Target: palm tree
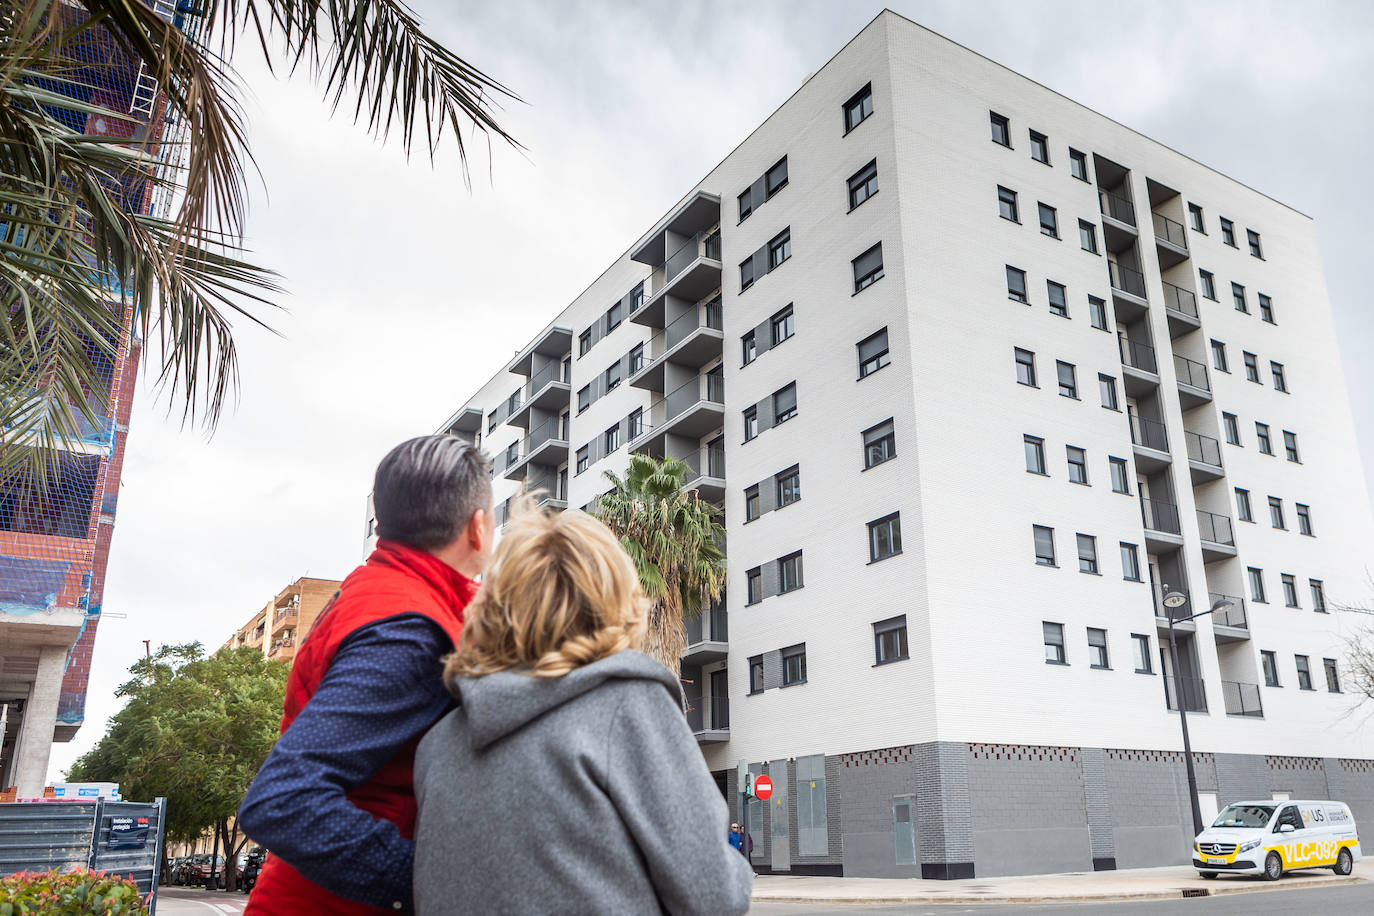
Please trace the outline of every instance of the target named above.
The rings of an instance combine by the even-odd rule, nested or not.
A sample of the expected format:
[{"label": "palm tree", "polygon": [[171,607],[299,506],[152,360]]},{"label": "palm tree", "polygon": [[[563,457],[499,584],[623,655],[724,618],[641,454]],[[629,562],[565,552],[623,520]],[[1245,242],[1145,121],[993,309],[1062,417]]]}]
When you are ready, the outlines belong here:
[{"label": "palm tree", "polygon": [[607,470],[604,475],[614,488],[598,499],[594,513],[615,532],[636,565],[644,591],[651,601],[645,651],[680,675],[680,654],[686,643],[683,618],[698,616],[723,594],[725,581],[724,531],[719,521],[720,510],[700,498],[695,490],[683,490],[683,478],[689,466],[674,457],[659,461],[644,455],[631,455],[624,479]]},{"label": "palm tree", "polygon": [[[234,321],[264,324],[280,289],[276,273],[245,261],[240,244],[248,174],[255,169],[237,96],[242,86],[229,58],[239,37],[248,36],[279,69],[308,71],[322,86],[327,104],[353,109],[353,119],[381,139],[396,131],[406,152],[421,143],[434,161],[442,135],[449,130],[466,179],[468,145],[478,133],[518,146],[495,119],[500,98],[516,98],[509,90],[431,38],[401,0],[5,0],[0,8],[0,300],[0,480],[47,474],[57,450],[70,450],[82,427],[109,414],[108,369],[136,332],[170,405],[212,430],[237,385]],[[169,209],[174,187],[181,203]],[[161,194],[165,208],[149,206]]]}]

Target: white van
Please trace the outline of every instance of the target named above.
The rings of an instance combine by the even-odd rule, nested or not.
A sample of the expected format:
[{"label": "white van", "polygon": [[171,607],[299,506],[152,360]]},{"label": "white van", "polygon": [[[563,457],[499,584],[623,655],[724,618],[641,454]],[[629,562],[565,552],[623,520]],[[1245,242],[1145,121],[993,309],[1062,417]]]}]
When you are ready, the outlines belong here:
[{"label": "white van", "polygon": [[1203,878],[1213,879],[1221,872],[1262,875],[1269,880],[1277,880],[1286,870],[1330,867],[1337,875],[1349,875],[1362,856],[1355,822],[1348,806],[1337,801],[1283,801],[1264,800],[1233,803],[1223,810],[1211,825],[1195,838],[1192,862]]}]

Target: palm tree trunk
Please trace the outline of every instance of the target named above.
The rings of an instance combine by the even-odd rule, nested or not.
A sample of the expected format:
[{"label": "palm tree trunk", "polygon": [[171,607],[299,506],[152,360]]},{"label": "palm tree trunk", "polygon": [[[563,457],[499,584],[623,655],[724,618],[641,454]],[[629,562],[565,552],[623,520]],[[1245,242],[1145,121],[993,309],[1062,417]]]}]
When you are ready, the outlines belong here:
[{"label": "palm tree trunk", "polygon": [[663,664],[678,678],[681,674],[681,653],[686,645],[686,633],[680,612],[668,607],[661,601],[655,601],[650,607],[648,614],[648,624],[643,651]]}]

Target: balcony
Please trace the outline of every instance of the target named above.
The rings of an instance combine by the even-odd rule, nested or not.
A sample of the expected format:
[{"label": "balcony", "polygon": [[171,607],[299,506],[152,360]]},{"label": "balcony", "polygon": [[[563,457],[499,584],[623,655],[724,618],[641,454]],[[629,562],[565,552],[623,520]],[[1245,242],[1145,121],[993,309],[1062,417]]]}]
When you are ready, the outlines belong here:
[{"label": "balcony", "polygon": [[1217,439],[1190,431],[1185,431],[1185,441],[1192,482],[1196,484],[1221,478],[1224,473],[1222,462],[1220,443]]},{"label": "balcony", "polygon": [[654,354],[637,372],[632,366],[629,382],[631,386],[654,391],[663,391],[665,366],[669,362],[696,370],[723,354],[723,325],[722,306],[718,296],[708,301],[695,305],[668,325],[661,333],[655,334],[649,345]]},{"label": "balcony", "polygon": [[727,697],[698,697],[687,697],[688,707],[686,711],[687,721],[699,744],[711,744],[724,742],[729,739],[729,702]]},{"label": "balcony", "polygon": [[1133,321],[1146,313],[1148,306],[1144,275],[1136,269],[1121,264],[1114,260],[1108,260],[1109,277],[1113,298],[1118,310],[1119,323]]},{"label": "balcony", "polygon": [[1242,597],[1211,593],[1209,597],[1211,605],[1223,600],[1230,601],[1231,605],[1213,613],[1212,618],[1214,638],[1217,642],[1231,642],[1249,639],[1248,619],[1245,608],[1245,601]]},{"label": "balcony", "polygon": [[1178,506],[1170,502],[1141,496],[1140,500],[1142,511],[1142,518],[1147,546],[1147,552],[1160,553],[1178,549],[1183,543]]},{"label": "balcony", "polygon": [[1123,367],[1123,386],[1127,395],[1133,397],[1141,397],[1150,394],[1159,383],[1158,367],[1154,348],[1148,344],[1132,339],[1124,334],[1118,334],[1119,349]]},{"label": "balcony", "polygon": [[551,416],[522,438],[516,452],[508,449],[504,456],[505,466],[502,470],[504,478],[512,480],[526,479],[530,464],[548,467],[555,467],[568,459],[569,447],[564,417]]},{"label": "balcony", "polygon": [[690,439],[698,439],[723,425],[724,415],[724,378],[721,374],[709,373],[696,376],[652,404],[646,412],[644,427],[640,433],[631,436],[629,451],[653,454],[664,454],[665,437],[670,434]]},{"label": "balcony", "polygon": [[1165,425],[1158,420],[1142,417],[1130,412],[1128,419],[1136,460],[1137,469],[1146,474],[1155,473],[1172,463]]},{"label": "balcony", "polygon": [[294,638],[287,638],[274,642],[271,646],[268,653],[268,657],[275,659],[279,658],[285,654],[289,654],[294,647]]},{"label": "balcony", "polygon": [[728,617],[725,607],[721,605],[713,605],[696,617],[688,618],[684,621],[687,634],[687,645],[680,654],[683,665],[699,665],[726,660],[728,653]]},{"label": "balcony", "polygon": [[1182,224],[1157,213],[1152,213],[1154,232],[1160,267],[1162,270],[1173,266],[1190,257],[1185,228]]},{"label": "balcony", "polygon": [[1202,363],[1174,354],[1174,364],[1178,385],[1180,402],[1184,411],[1206,404],[1213,399],[1208,378],[1207,367]]},{"label": "balcony", "polygon": [[692,302],[701,300],[721,287],[721,243],[719,229],[708,231],[701,231],[684,240],[650,276],[650,289],[644,306],[630,316],[630,320],[641,325],[658,328],[665,326],[666,296],[671,296]]},{"label": "balcony", "polygon": [[1099,204],[1103,218],[1102,222],[1105,246],[1109,252],[1118,252],[1129,248],[1134,245],[1138,236],[1137,222],[1133,203],[1125,196],[1099,188]]},{"label": "balcony", "polygon": [[684,487],[696,489],[701,498],[711,503],[720,503],[724,500],[725,486],[725,454],[723,446],[705,446],[683,456],[679,459],[688,465],[688,471],[684,476]]},{"label": "balcony", "polygon": [[1196,511],[1205,563],[1233,557],[1237,554],[1234,538],[1233,524],[1230,517],[1200,509]]},{"label": "balcony", "polygon": [[483,418],[483,411],[476,407],[464,407],[449,419],[444,427],[446,433],[464,440],[471,444],[475,444],[477,436],[480,432]]},{"label": "balcony", "polygon": [[1201,327],[1196,297],[1192,291],[1163,280],[1165,314],[1168,321],[1171,339],[1175,339]]},{"label": "balcony", "polygon": [[527,477],[525,482],[524,493],[537,494],[536,507],[541,508],[567,509],[567,502],[566,483],[555,473],[547,473],[537,477]]},{"label": "balcony", "polygon": [[1226,715],[1263,718],[1263,713],[1260,689],[1259,684],[1231,681],[1222,681],[1223,696]]},{"label": "balcony", "polygon": [[526,429],[531,421],[531,409],[536,408],[548,411],[556,411],[569,407],[571,394],[570,380],[560,359],[547,364],[534,375],[522,390],[522,402],[511,412],[507,424]]},{"label": "balcony", "polygon": [[296,624],[298,616],[298,608],[290,606],[276,609],[274,613],[271,631],[271,635],[275,637]]},{"label": "balcony", "polygon": [[571,329],[559,327],[550,327],[545,330],[528,345],[520,351],[506,369],[511,373],[528,377],[533,373],[533,358],[536,354],[544,356],[556,362],[561,361],[562,357],[571,353],[573,334]]},{"label": "balcony", "polygon": [[1208,712],[1204,681],[1199,678],[1165,675],[1166,707],[1172,711],[1178,711],[1180,699],[1186,712],[1203,713]]}]

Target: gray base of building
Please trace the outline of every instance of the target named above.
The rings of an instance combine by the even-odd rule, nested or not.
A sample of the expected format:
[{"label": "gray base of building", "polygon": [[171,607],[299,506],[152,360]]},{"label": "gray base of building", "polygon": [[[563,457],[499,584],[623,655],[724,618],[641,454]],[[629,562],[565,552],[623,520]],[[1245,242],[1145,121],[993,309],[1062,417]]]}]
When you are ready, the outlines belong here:
[{"label": "gray base of building", "polygon": [[[934,742],[855,753],[753,764],[750,771],[769,774],[776,788],[773,800],[749,804],[749,829],[753,842],[752,862],[760,873],[951,879],[1188,864],[1193,830],[1182,752],[1173,751]],[[1357,820],[1374,821],[1374,760],[1205,753],[1193,754],[1199,793],[1215,793],[1218,804],[1285,793],[1292,798],[1325,798],[1348,802]],[[736,820],[745,820],[734,771],[718,773]]]}]

